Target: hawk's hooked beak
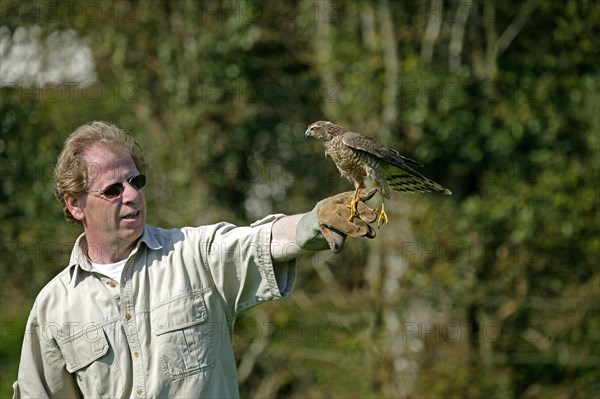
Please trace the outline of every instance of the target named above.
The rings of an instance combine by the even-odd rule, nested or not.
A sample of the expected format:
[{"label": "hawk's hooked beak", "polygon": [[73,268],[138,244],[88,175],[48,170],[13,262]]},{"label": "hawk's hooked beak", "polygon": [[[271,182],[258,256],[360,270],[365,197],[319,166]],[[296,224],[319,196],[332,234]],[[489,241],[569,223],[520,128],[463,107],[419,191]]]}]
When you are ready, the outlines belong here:
[{"label": "hawk's hooked beak", "polygon": [[313,133],[309,130],[311,129],[307,129],[305,132],[305,138],[313,137]]}]

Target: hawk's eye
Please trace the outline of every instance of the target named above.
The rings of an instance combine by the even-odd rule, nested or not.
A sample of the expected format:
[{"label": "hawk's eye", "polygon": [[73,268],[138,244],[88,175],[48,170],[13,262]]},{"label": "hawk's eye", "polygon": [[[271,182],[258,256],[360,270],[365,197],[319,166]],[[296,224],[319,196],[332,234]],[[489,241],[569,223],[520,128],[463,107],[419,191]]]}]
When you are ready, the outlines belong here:
[{"label": "hawk's eye", "polygon": [[314,132],[312,133],[316,132],[317,128],[314,126],[310,128],[311,132]]}]

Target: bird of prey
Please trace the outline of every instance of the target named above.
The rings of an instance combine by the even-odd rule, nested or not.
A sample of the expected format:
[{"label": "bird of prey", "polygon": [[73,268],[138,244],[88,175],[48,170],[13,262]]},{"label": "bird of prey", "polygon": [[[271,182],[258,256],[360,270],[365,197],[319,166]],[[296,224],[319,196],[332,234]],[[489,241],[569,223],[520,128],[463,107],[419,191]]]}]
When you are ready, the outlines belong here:
[{"label": "bird of prey", "polygon": [[349,221],[358,215],[357,204],[360,200],[359,193],[364,186],[364,178],[369,178],[382,196],[381,210],[375,210],[379,213],[378,228],[383,223],[388,223],[388,218],[384,206],[384,201],[390,197],[390,188],[396,191],[405,192],[425,192],[436,191],[448,195],[452,194],[449,190],[411,168],[408,164],[422,166],[419,162],[403,156],[397,151],[383,145],[373,138],[355,132],[351,132],[340,126],[328,121],[318,121],[310,124],[305,132],[305,137],[312,137],[322,140],[325,150],[325,155],[335,163],[341,175],[351,181],[355,187],[355,196],[348,206],[351,211]]}]

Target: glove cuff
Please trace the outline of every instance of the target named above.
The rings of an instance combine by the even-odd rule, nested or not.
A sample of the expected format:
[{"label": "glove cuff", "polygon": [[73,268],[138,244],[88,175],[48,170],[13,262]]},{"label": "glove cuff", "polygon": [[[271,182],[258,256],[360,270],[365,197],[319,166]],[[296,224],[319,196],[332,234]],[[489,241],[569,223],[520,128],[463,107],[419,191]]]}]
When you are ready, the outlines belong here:
[{"label": "glove cuff", "polygon": [[301,218],[298,222],[296,229],[296,242],[301,249],[313,251],[322,251],[330,248],[328,242],[324,237],[319,226],[318,217],[318,203],[312,210],[303,216]]}]

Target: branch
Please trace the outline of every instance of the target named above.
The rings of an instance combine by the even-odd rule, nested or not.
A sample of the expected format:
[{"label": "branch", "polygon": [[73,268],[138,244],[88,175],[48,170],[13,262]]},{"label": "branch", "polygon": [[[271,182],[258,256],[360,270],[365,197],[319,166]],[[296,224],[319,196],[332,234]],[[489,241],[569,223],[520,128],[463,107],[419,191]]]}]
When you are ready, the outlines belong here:
[{"label": "branch", "polygon": [[497,68],[497,59],[508,47],[521,30],[526,23],[533,11],[537,6],[537,0],[529,0],[522,5],[514,19],[504,31],[497,40],[494,27],[495,11],[492,7],[491,11],[493,18],[484,18],[484,25],[488,29],[487,42],[488,47],[486,53],[486,63],[485,74],[487,78],[491,78],[495,75]]},{"label": "branch", "polygon": [[[253,371],[259,357],[266,347],[268,343],[268,334],[260,334],[259,338],[256,341],[252,342],[242,355],[238,369],[238,385],[244,384]],[[267,313],[263,311],[257,312],[258,325],[267,325],[269,322],[269,317]]]},{"label": "branch", "polygon": [[[319,14],[316,19],[313,39],[313,43],[317,69],[321,78],[321,85],[326,97],[332,85],[337,86],[335,76],[334,63],[332,58],[333,50],[333,43],[331,23],[327,14],[323,15]],[[339,109],[334,101],[330,101],[326,98],[323,104],[326,116],[334,120],[339,119]],[[318,10],[327,10],[331,13],[335,3],[328,0],[318,0],[315,4]]]},{"label": "branch", "polygon": [[380,0],[379,15],[381,22],[381,28],[383,45],[385,72],[385,83],[382,95],[383,109],[382,116],[384,127],[384,132],[390,132],[398,117],[397,101],[398,87],[398,79],[399,63],[395,37],[388,0]]},{"label": "branch", "polygon": [[454,72],[456,72],[460,69],[461,61],[461,55],[464,43],[464,36],[466,24],[468,19],[472,2],[460,2],[457,7],[454,22],[451,30],[449,48],[449,69]]},{"label": "branch", "polygon": [[516,17],[515,18],[498,39],[495,45],[495,51],[497,56],[500,56],[508,47],[523,27],[537,6],[537,0],[529,0],[522,5]]},{"label": "branch", "polygon": [[377,49],[378,45],[378,41],[375,26],[376,25],[374,11],[371,3],[367,2],[360,2],[361,9],[360,16],[363,43],[366,48],[371,51]]},{"label": "branch", "polygon": [[331,300],[337,307],[341,307],[345,304],[346,300],[342,293],[342,289],[339,284],[335,276],[331,270],[325,262],[312,262],[312,264],[319,277],[328,288],[328,295]]},{"label": "branch", "polygon": [[422,60],[426,63],[430,63],[432,59],[434,45],[439,35],[441,28],[442,22],[443,0],[431,0],[431,7],[427,12],[428,16],[428,20],[426,29],[422,40],[421,55]]}]

